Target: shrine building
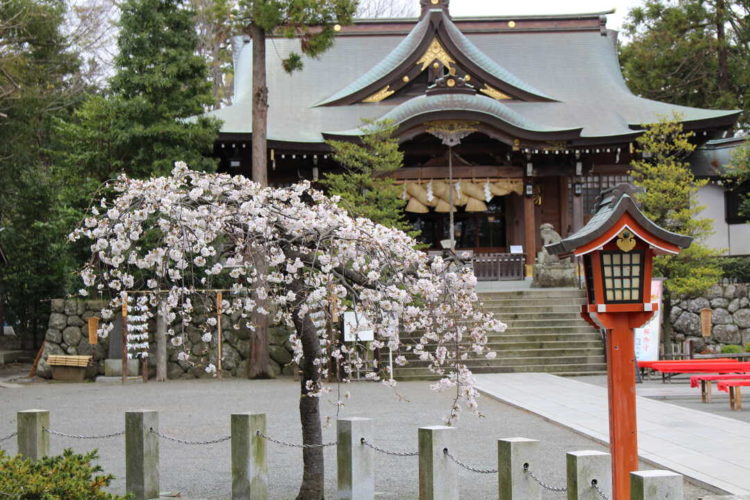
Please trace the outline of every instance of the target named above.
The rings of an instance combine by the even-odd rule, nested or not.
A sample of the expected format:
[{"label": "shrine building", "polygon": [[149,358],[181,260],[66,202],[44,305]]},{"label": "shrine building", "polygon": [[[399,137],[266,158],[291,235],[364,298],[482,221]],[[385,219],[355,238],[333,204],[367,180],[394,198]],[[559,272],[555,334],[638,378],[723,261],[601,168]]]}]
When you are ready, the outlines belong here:
[{"label": "shrine building", "polygon": [[[533,264],[541,244],[539,226],[548,222],[564,237],[581,228],[590,216],[599,191],[628,180],[628,166],[643,125],[678,114],[700,148],[691,160],[696,170],[710,176],[711,162],[734,126],[740,111],[699,109],[638,98],[627,87],[620,70],[616,46],[617,32],[606,28],[606,12],[575,15],[451,18],[448,0],[422,0],[419,19],[362,19],[340,29],[333,46],[318,59],[304,58],[304,70],[287,75],[280,63],[291,51],[299,51],[299,39],[267,38],[269,184],[282,185],[305,179],[314,180],[337,167],[330,157],[326,139],[357,140],[363,119],[392,121],[405,155],[404,167],[392,174],[403,187],[407,217],[421,232],[423,240],[436,250],[449,237],[450,202],[456,207],[453,219],[456,248],[473,250],[475,254],[523,252],[527,265]],[[234,42],[234,104],[208,114],[224,121],[215,149],[221,171],[251,176],[251,39],[237,36]],[[732,228],[724,209],[724,189],[709,184],[708,202],[723,204],[715,216],[729,239],[733,230],[748,248],[750,235],[745,226]],[[719,238],[716,247],[731,248]]]}]

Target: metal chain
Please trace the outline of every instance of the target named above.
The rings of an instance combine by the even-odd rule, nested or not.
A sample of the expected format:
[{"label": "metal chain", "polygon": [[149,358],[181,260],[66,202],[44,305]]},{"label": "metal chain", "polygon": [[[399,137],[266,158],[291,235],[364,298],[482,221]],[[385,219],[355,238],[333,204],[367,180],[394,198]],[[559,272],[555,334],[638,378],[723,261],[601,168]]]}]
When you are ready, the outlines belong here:
[{"label": "metal chain", "polygon": [[598,485],[598,481],[594,478],[591,482],[591,485],[599,496],[604,500],[609,500],[609,499],[604,492],[600,489]]},{"label": "metal chain", "polygon": [[368,442],[364,437],[360,439],[360,443],[374,450],[388,455],[404,457],[414,456],[418,456],[420,454],[417,452],[404,452],[392,451],[388,450],[378,447],[373,444]]},{"label": "metal chain", "polygon": [[494,474],[499,471],[496,469],[482,469],[473,467],[466,464],[462,462],[456,458],[451,454],[447,448],[444,448],[443,452],[447,457],[460,466],[469,471],[477,473],[486,474]]},{"label": "metal chain", "polygon": [[156,435],[160,438],[164,439],[181,444],[188,445],[207,445],[220,443],[231,439],[231,435],[218,438],[210,440],[200,441],[193,441],[185,440],[169,436],[156,431],[152,428],[150,428],[150,432]]},{"label": "metal chain", "polygon": [[554,487],[545,483],[533,474],[529,468],[529,463],[524,463],[523,468],[524,472],[526,473],[533,479],[541,486],[545,489],[549,491],[558,492],[567,492],[567,487]]},{"label": "metal chain", "polygon": [[281,445],[290,447],[306,449],[317,448],[321,448],[336,445],[338,442],[332,442],[317,444],[298,444],[280,440],[275,439],[268,436],[259,430],[256,431],[256,435],[268,441]]},{"label": "metal chain", "polygon": [[47,428],[43,428],[43,431],[53,435],[70,438],[81,439],[103,439],[115,437],[120,436],[125,434],[125,431],[122,431],[109,434],[89,436],[81,435],[68,434],[52,430]]},{"label": "metal chain", "polygon": [[12,433],[4,437],[0,438],[0,442],[4,442],[4,441],[8,440],[17,435],[17,432],[12,432]]}]

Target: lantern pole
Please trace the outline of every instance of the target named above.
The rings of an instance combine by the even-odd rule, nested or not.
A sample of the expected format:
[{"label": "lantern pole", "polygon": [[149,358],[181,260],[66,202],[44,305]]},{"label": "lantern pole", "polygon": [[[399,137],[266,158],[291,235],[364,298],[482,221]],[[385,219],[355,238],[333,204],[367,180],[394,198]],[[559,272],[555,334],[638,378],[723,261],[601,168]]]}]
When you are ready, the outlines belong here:
[{"label": "lantern pole", "polygon": [[635,355],[633,331],[627,313],[620,313],[610,316],[607,344],[610,452],[612,459],[612,487],[615,500],[626,500],[630,498],[630,472],[638,470],[637,422],[636,413],[636,388],[633,370]]}]

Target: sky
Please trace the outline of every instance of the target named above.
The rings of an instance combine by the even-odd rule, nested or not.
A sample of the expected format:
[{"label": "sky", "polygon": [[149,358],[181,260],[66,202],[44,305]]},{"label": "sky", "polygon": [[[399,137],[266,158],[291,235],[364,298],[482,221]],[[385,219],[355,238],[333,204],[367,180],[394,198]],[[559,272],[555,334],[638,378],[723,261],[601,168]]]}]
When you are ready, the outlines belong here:
[{"label": "sky", "polygon": [[450,5],[451,14],[456,17],[467,16],[500,15],[526,15],[601,12],[616,9],[616,13],[607,15],[607,27],[613,29],[620,29],[625,17],[630,9],[643,3],[643,0],[526,0],[519,2],[512,2],[505,0],[451,0]]}]

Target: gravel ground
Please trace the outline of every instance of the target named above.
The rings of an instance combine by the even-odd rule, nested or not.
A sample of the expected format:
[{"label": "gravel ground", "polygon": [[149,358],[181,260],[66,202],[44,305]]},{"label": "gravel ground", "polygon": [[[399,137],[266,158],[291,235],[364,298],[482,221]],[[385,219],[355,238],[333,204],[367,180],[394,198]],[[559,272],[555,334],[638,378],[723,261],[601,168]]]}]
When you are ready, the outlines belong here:
[{"label": "gravel ground", "polygon": [[[158,410],[160,414],[160,432],[188,440],[211,439],[229,434],[230,413],[251,411],[268,413],[268,436],[293,442],[301,441],[297,408],[299,386],[291,379],[282,379],[266,381],[228,380],[200,380],[126,385],[42,383],[0,384],[0,438],[15,431],[15,411],[32,408],[42,408],[51,410],[51,429],[70,434],[95,435],[121,431],[124,426],[124,411],[141,408]],[[563,486],[565,475],[565,451],[605,448],[584,437],[538,417],[483,397],[480,403],[482,418],[465,413],[457,423],[455,455],[464,462],[483,468],[496,468],[496,438],[522,436],[541,440],[542,454],[534,471],[549,484]],[[388,449],[408,451],[416,450],[418,426],[441,424],[451,402],[451,395],[431,392],[425,382],[411,382],[398,385],[398,392],[374,383],[355,383],[341,387],[352,394],[340,411],[341,416],[367,416],[375,419],[375,444]],[[160,444],[161,491],[182,492],[183,497],[216,499],[229,498],[231,490],[229,442],[206,446],[186,446],[162,440]],[[378,498],[399,499],[418,498],[418,466],[416,457],[392,457],[376,453],[376,487]],[[268,450],[271,498],[294,498],[301,479],[301,450],[269,444]],[[82,452],[98,447],[102,467],[117,477],[111,488],[113,492],[124,493],[124,437],[87,441],[51,436],[51,452],[56,454],[69,447]],[[460,470],[459,481],[462,498],[482,499],[497,497],[496,474],[478,474]],[[335,446],[325,451],[327,496],[335,497]],[[323,414],[335,421],[337,399],[334,392],[320,402]],[[686,484],[686,498],[693,500],[706,494],[705,490]],[[324,441],[335,440],[335,424],[324,430]],[[0,443],[7,452],[16,453],[15,439]],[[565,498],[562,494],[550,493],[543,498]]]}]

